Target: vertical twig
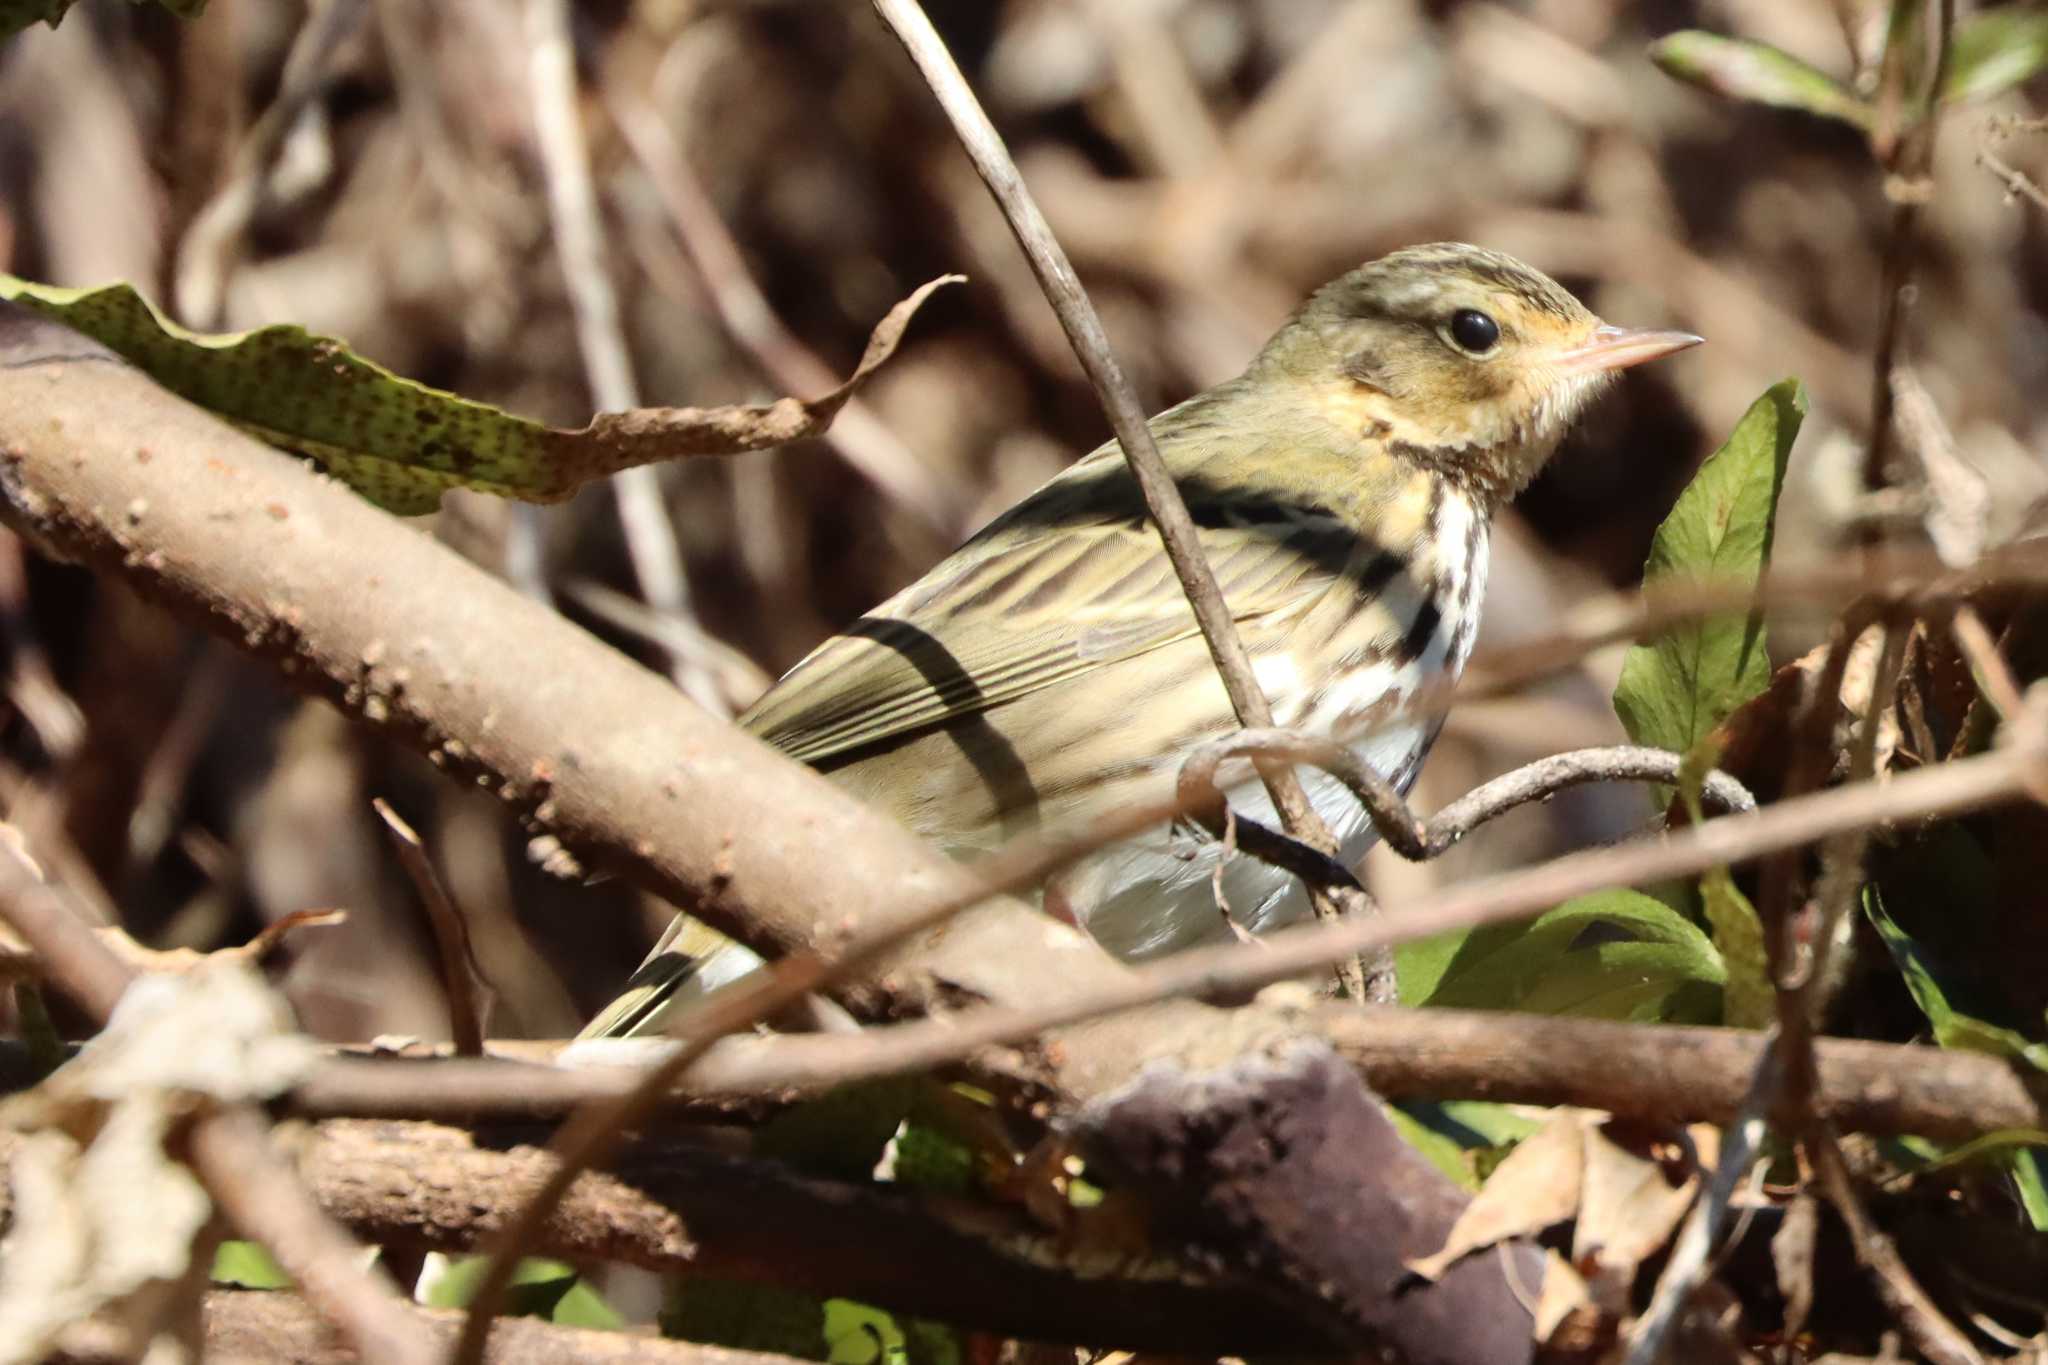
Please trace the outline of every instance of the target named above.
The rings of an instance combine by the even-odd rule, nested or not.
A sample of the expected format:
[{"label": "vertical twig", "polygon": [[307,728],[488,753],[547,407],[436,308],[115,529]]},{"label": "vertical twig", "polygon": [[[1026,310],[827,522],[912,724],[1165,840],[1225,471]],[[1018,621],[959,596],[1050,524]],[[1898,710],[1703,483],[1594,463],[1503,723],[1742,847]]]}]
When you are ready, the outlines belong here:
[{"label": "vertical twig", "polygon": [[1818,1183],[1847,1226],[1859,1260],[1873,1274],[1880,1296],[1917,1349],[1936,1365],[1983,1365],[1983,1357],[1960,1330],[1946,1318],[1911,1273],[1890,1238],[1875,1223],[1863,1207],[1833,1132],[1816,1122],[1804,1139]]},{"label": "vertical twig", "polygon": [[416,831],[380,797],[371,804],[390,834],[401,861],[427,909],[434,935],[450,1016],[451,1035],[458,1056],[482,1056],[485,1033],[485,1016],[492,993],[474,953],[465,921],[436,872]]},{"label": "vertical twig", "polygon": [[1657,1365],[1684,1308],[1710,1272],[1712,1253],[1720,1238],[1733,1195],[1760,1152],[1768,1126],[1767,1115],[1781,1082],[1779,1039],[1774,1035],[1761,1051],[1749,1088],[1736,1118],[1723,1129],[1723,1142],[1716,1168],[1683,1225],[1645,1311],[1632,1330],[1624,1365]]},{"label": "vertical twig", "polygon": [[[1003,213],[1088,376],[1126,458],[1197,621],[1241,727],[1265,729],[1274,725],[1269,701],[1260,688],[1180,493],[1158,450],[1145,415],[1110,348],[1099,318],[1065,254],[1024,183],[1002,140],[917,0],[872,0],[878,14],[902,44],[938,100],[974,166]],[[1264,761],[1259,771],[1289,834],[1327,855],[1336,853],[1337,843],[1310,803],[1292,768]],[[1376,961],[1369,991],[1362,965],[1354,960],[1339,969],[1346,991],[1355,999],[1391,999],[1393,984],[1390,960]],[[1319,918],[1334,920],[1345,912],[1343,893],[1327,888],[1309,888]]]},{"label": "vertical twig", "polygon": [[[614,94],[607,100],[609,115],[655,190],[685,253],[694,265],[727,331],[781,389],[795,395],[824,393],[838,386],[840,377],[788,329],[750,273],[742,253],[697,174],[656,112],[638,97]],[[876,486],[942,534],[958,534],[961,499],[888,428],[858,395],[842,407],[824,438]]]},{"label": "vertical twig", "polygon": [[[1739,1115],[1726,1129],[1723,1150],[1712,1179],[1688,1218],[1646,1311],[1632,1335],[1625,1365],[1657,1365],[1681,1312],[1710,1271],[1709,1255],[1720,1235],[1733,1191],[1757,1156],[1771,1122],[1804,1137],[1818,1128],[1812,1116],[1817,1073],[1814,1032],[1833,976],[1827,969],[1827,952],[1859,889],[1871,827],[1866,823],[1831,836],[1825,844],[1809,958],[1798,962],[1796,920],[1792,907],[1796,855],[1782,856],[1768,865],[1762,904],[1767,951],[1776,988],[1777,1024],[1762,1053]],[[1847,661],[1876,610],[1866,602],[1846,614],[1801,717],[1786,794],[1798,795],[1823,781]],[[1877,730],[1894,699],[1912,623],[1894,616],[1886,619],[1883,649],[1861,731],[1851,758],[1850,782],[1867,783],[1874,771]]]},{"label": "vertical twig", "polygon": [[[1864,465],[1864,486],[1872,491],[1888,485],[1893,434],[1894,393],[1892,385],[1917,246],[1919,215],[1927,198],[1955,16],[1955,0],[1935,0],[1937,11],[1934,60],[1921,110],[1894,147],[1879,146],[1882,139],[1874,136],[1873,145],[1886,175],[1886,192],[1894,201],[1884,254],[1879,335],[1873,362],[1870,441]],[[1896,63],[1896,54],[1887,51],[1887,67]]]},{"label": "vertical twig", "polygon": [[[529,69],[535,131],[558,252],[575,321],[578,343],[594,404],[601,411],[623,411],[641,406],[631,360],[621,328],[617,295],[606,266],[603,236],[576,102],[577,86],[567,0],[527,0],[525,15],[530,50]],[[611,481],[635,577],[651,605],[665,613],[686,617],[692,615],[688,581],[654,468],[644,467],[620,472]],[[673,655],[669,672],[683,692],[715,715],[730,716],[730,708],[714,680],[686,656]]]},{"label": "vertical twig", "polygon": [[312,9],[288,51],[276,98],[250,128],[235,152],[227,180],[196,213],[179,242],[172,271],[173,294],[181,322],[202,330],[220,326],[230,272],[246,231],[262,202],[266,170],[304,113],[328,89],[335,75],[335,57],[367,12],[362,0],[328,0]]}]

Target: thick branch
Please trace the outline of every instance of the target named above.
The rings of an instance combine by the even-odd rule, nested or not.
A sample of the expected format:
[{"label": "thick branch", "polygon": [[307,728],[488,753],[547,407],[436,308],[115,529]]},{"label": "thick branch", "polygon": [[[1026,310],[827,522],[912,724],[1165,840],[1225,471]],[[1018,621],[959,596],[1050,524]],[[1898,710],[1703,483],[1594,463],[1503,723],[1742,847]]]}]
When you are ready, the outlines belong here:
[{"label": "thick branch", "polygon": [[[581,1175],[530,1250],[562,1257],[619,1260],[656,1270],[778,1285],[826,1296],[845,1296],[1014,1336],[1172,1351],[1300,1349],[1323,1344],[1293,1317],[1256,1294],[1189,1271],[1179,1280],[1151,1260],[1146,1273],[1085,1274],[1060,1268],[1057,1238],[1016,1213],[904,1190],[841,1183],[679,1142],[649,1142],[628,1147],[609,1171]],[[459,1253],[487,1246],[555,1162],[552,1155],[505,1132],[480,1137],[455,1129],[415,1123],[337,1121],[321,1124],[304,1160],[305,1175],[324,1208],[369,1240],[388,1245]]]},{"label": "thick branch", "polygon": [[[772,957],[810,947],[830,955],[848,938],[983,895],[981,879],[814,774],[698,710],[661,679],[399,521],[158,387],[88,339],[10,305],[0,312],[0,515],[45,550],[102,567],[254,653],[270,658],[292,681],[421,750],[452,775],[495,791],[530,824]],[[915,1012],[937,996],[1006,999],[1027,988],[1038,998],[1116,979],[1124,970],[1085,939],[1012,902],[986,906],[842,992],[849,1005],[869,1016]],[[1052,1061],[1058,1085],[1083,1093],[1118,1081],[1136,1061],[1127,1038],[1095,1049],[1069,1046]]]},{"label": "thick branch", "polygon": [[[205,1296],[201,1308],[206,1360],[292,1362],[296,1365],[378,1365],[376,1358],[352,1351],[333,1339],[331,1330],[304,1299],[293,1293],[215,1289]],[[484,1365],[558,1365],[569,1360],[581,1365],[797,1365],[793,1358],[663,1339],[632,1333],[570,1327],[530,1317],[504,1321],[495,1333]],[[410,1309],[419,1333],[437,1350],[446,1350],[459,1327],[460,1315],[452,1310]],[[74,1365],[66,1359],[52,1365]]]}]

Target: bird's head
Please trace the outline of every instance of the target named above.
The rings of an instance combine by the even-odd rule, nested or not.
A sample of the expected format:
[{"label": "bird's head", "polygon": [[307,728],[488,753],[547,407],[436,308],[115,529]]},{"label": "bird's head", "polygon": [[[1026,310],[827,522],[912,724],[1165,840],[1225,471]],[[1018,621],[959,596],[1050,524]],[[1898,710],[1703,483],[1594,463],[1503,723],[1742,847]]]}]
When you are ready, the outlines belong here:
[{"label": "bird's head", "polygon": [[1533,479],[1585,404],[1611,381],[1617,371],[1698,344],[1701,338],[1685,332],[1622,328],[1606,324],[1551,278],[1508,255],[1460,243],[1440,243],[1398,250],[1324,285],[1267,347],[1259,363],[1307,384],[1332,417],[1397,453],[1467,484],[1487,505],[1499,505]]}]

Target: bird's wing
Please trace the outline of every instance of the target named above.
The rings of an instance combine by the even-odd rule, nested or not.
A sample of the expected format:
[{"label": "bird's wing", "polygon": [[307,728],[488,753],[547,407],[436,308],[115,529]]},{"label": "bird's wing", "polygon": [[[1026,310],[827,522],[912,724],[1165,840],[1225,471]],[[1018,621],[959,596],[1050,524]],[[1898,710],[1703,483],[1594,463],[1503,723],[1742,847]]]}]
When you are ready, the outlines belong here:
[{"label": "bird's wing", "polygon": [[[1041,490],[916,583],[811,653],[740,719],[744,727],[798,759],[813,763],[944,724],[1197,634],[1196,622],[1153,529],[1135,514],[1135,495],[1120,467],[1102,466]],[[1365,587],[1400,570],[1401,561],[1310,501],[1216,496],[1197,480],[1182,483],[1222,593],[1252,652],[1283,637],[1288,623],[1348,576]]]}]

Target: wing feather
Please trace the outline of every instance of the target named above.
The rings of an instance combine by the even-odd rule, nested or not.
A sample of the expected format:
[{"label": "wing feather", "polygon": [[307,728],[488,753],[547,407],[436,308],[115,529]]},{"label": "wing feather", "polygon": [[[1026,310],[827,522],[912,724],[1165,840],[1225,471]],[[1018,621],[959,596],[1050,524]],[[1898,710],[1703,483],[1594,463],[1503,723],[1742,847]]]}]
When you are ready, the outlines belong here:
[{"label": "wing feather", "polygon": [[[1032,692],[1194,636],[1198,626],[1153,531],[1135,516],[1109,520],[1011,515],[918,582],[812,652],[740,720],[745,727],[801,761],[817,764],[1009,703]],[[1373,549],[1320,509],[1269,504],[1248,509],[1240,521],[1211,517],[1200,534],[1226,601],[1252,649],[1285,636],[1285,623],[1310,608],[1346,575],[1364,576]]]}]

